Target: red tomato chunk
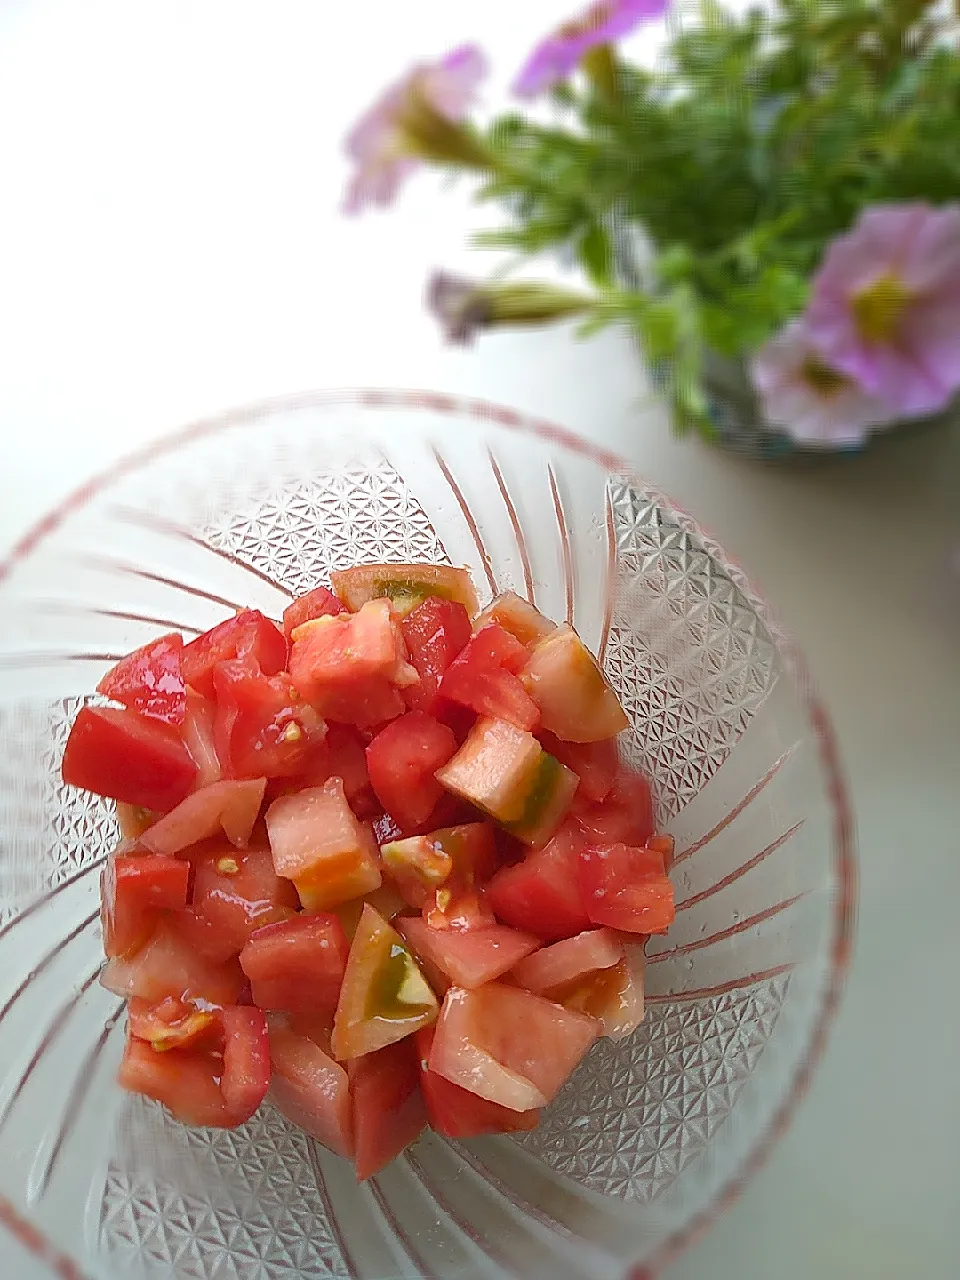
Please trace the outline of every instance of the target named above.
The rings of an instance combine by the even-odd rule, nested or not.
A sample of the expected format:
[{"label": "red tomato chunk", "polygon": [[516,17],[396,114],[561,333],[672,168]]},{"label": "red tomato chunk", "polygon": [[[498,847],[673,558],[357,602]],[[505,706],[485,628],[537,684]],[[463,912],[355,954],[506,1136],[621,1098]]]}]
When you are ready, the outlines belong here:
[{"label": "red tomato chunk", "polygon": [[300,597],[285,609],[283,616],[283,626],[286,637],[289,642],[295,629],[307,621],[326,616],[335,616],[345,611],[345,607],[337,597],[329,588],[320,586]]},{"label": "red tomato chunk", "polygon": [[177,725],[184,721],[187,699],[182,660],[184,646],[181,635],[173,633],[150,643],[123,658],[102,678],[97,687],[98,692],[146,716]]},{"label": "red tomato chunk", "polygon": [[195,783],[197,770],[175,729],[159,721],[125,710],[85,706],[80,710],[70,732],[62,763],[63,782],[120,801],[160,812],[169,811],[187,796]]},{"label": "red tomato chunk", "polygon": [[335,915],[301,915],[270,925],[253,934],[240,953],[240,964],[251,982],[253,1003],[263,1009],[297,1013],[332,1012],[336,1007],[346,966],[349,947],[342,923]]},{"label": "red tomato chunk", "polygon": [[430,597],[417,607],[402,620],[401,629],[409,654],[410,661],[419,675],[420,683],[407,691],[407,700],[411,708],[436,715],[439,700],[438,695],[443,676],[471,638],[471,624],[466,608],[459,602]]},{"label": "red tomato chunk", "polygon": [[602,847],[587,847],[580,854],[579,884],[588,915],[592,922],[627,932],[646,935],[666,932],[675,916],[673,886],[664,873],[663,855],[660,851],[615,844]]},{"label": "red tomato chunk", "polygon": [[183,652],[183,674],[187,684],[205,697],[212,698],[215,692],[214,681],[215,670],[220,663],[236,659],[251,658],[264,675],[273,675],[285,668],[287,660],[287,643],[283,634],[276,625],[257,610],[244,610],[209,630],[185,646]]},{"label": "red tomato chunk", "polygon": [[440,692],[444,697],[469,708],[479,715],[506,721],[527,732],[537,727],[540,717],[538,709],[515,674],[529,656],[526,648],[509,633],[496,624],[490,624],[475,634],[459,656],[452,662],[441,681]]},{"label": "red tomato chunk", "polygon": [[416,827],[429,819],[444,790],[434,775],[456,752],[457,744],[452,730],[422,712],[413,711],[394,720],[378,733],[366,750],[367,763],[372,786],[383,807],[404,827]]},{"label": "red tomato chunk", "polygon": [[419,1086],[419,1065],[414,1042],[409,1038],[357,1059],[349,1071],[352,1100],[355,1149],[354,1158],[357,1180],[362,1181],[377,1173],[420,1135],[427,1123],[427,1116]]}]

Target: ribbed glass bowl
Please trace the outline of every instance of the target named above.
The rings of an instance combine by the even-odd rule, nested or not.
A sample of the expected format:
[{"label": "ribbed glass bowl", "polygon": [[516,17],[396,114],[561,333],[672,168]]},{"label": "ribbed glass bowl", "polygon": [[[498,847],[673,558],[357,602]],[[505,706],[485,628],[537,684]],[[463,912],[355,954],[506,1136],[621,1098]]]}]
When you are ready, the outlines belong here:
[{"label": "ribbed glass bowl", "polygon": [[[855,880],[850,820],[828,724],[811,695],[796,655],[744,575],[694,521],[620,461],[555,428],[489,405],[415,392],[358,391],[310,394],[241,410],[184,430],[88,485],[21,541],[0,576],[0,1218],[59,1275],[266,1280],[327,1277],[516,1276],[561,1280],[653,1275],[729,1201],[770,1148],[808,1082],[838,997],[853,930]],[[600,1041],[531,1135],[451,1144],[429,1133],[380,1175],[358,1188],[350,1168],[266,1107],[237,1132],[183,1129],[154,1104],[122,1093],[113,1082],[125,1030],[121,1003],[99,986],[98,868],[118,837],[112,806],[61,784],[59,762],[71,720],[106,668],[126,651],[173,627],[190,637],[244,604],[278,616],[290,598],[356,561],[444,561],[470,566],[482,598],[511,587],[555,619],[569,619],[599,655],[631,718],[623,751],[652,777],[660,822],[676,839],[677,924],[647,947],[647,1020],[626,1042]]]}]

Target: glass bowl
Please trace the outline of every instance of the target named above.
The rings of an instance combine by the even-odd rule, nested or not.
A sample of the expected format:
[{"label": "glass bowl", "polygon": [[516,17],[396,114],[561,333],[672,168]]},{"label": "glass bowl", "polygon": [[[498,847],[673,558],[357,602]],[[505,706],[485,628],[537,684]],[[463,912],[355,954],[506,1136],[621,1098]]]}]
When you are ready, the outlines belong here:
[{"label": "glass bowl", "polygon": [[[795,653],[746,577],[696,522],[619,460],[557,428],[487,404],[413,391],[336,391],[273,401],[197,424],[134,456],[83,488],[27,535],[0,569],[0,1188],[0,1218],[60,1276],[271,1279],[515,1275],[560,1280],[654,1275],[730,1201],[770,1149],[810,1078],[838,999],[853,934],[855,879],[852,826],[830,730]],[[69,724],[105,669],[125,652],[172,627],[192,636],[243,604],[277,616],[292,596],[326,580],[331,569],[373,561],[448,561],[469,566],[482,596],[511,587],[554,618],[570,620],[601,659],[631,718],[622,751],[652,777],[660,822],[677,839],[675,928],[647,946],[647,1017],[626,1042],[600,1041],[532,1134],[453,1144],[429,1134],[378,1176],[358,1188],[349,1167],[266,1107],[238,1131],[188,1130],[113,1084],[125,1027],[119,1001],[99,986],[98,868],[118,837],[112,805],[62,785],[58,768]]]}]

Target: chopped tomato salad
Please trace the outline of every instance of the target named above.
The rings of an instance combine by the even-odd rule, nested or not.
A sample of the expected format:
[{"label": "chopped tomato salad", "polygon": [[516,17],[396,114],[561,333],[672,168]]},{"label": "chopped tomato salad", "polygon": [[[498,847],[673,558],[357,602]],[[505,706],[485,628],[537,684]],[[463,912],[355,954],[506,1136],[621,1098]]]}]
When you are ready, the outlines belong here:
[{"label": "chopped tomato salad", "polygon": [[353,1166],[360,1181],[378,1173],[428,1126],[450,1138],[530,1130],[599,1036],[629,1036],[643,1018],[643,942],[673,924],[672,838],[656,831],[650,781],[622,764],[616,739],[628,720],[600,666],[570,625],[557,625],[511,592],[498,597],[481,612],[468,572],[445,565],[356,565],[293,601],[279,623],[245,608],[187,644],[177,635],[163,635],[122,659],[96,686],[114,705],[84,705],[72,728],[62,764],[63,781],[116,801],[123,838],[103,870],[101,919],[106,963],[100,981],[128,1002],[127,1042],[119,1074],[121,1087],[157,1100],[184,1124],[233,1128],[250,1118],[265,1101]]}]

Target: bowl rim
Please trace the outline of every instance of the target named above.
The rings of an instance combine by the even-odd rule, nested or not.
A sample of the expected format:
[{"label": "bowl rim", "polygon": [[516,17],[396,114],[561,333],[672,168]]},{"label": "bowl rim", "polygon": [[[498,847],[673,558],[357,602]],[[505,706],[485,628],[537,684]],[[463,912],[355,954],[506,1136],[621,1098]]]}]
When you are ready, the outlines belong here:
[{"label": "bowl rim", "polygon": [[[584,457],[612,473],[634,477],[711,543],[711,551],[723,553],[726,565],[774,635],[796,681],[798,694],[815,740],[833,814],[833,867],[836,887],[829,971],[823,1001],[807,1046],[788,1089],[767,1126],[740,1165],[705,1207],[663,1241],[649,1261],[627,1269],[625,1280],[655,1280],[739,1199],[790,1125],[823,1056],[851,962],[856,930],[858,872],[853,811],[833,727],[814,689],[805,659],[750,576],[703,524],[676,501],[642,476],[634,465],[617,454],[560,425],[481,398],[410,388],[345,388],[313,389],[261,399],[198,419],[163,434],[118,459],[72,491],[21,536],[0,563],[0,586],[66,519],[115,481],[190,442],[281,412],[352,405],[363,408],[424,411],[489,423],[531,436]],[[36,1259],[46,1264],[61,1280],[87,1280],[75,1261],[45,1236],[7,1197],[0,1194],[0,1221]]]}]

